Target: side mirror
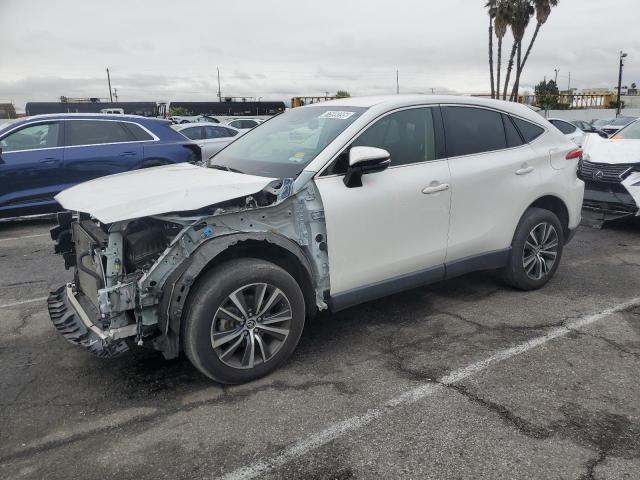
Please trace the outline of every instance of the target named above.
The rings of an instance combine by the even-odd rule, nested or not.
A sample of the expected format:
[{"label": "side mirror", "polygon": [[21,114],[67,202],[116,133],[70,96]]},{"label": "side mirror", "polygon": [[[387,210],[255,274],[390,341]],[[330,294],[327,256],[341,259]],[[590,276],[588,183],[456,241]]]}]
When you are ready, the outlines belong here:
[{"label": "side mirror", "polygon": [[386,169],[391,164],[390,153],[386,150],[374,147],[360,146],[350,148],[349,155],[349,167],[343,181],[347,188],[362,187],[362,176],[365,174],[380,172]]}]

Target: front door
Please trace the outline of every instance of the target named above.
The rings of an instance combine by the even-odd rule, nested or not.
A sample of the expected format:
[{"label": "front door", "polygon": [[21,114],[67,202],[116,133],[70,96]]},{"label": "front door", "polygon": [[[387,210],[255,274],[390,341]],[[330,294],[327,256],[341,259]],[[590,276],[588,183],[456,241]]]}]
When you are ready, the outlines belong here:
[{"label": "front door", "polygon": [[0,140],[0,203],[0,216],[26,215],[54,211],[58,208],[53,198],[65,185],[63,170],[62,125],[58,122],[40,122],[33,124],[28,124],[10,132]]},{"label": "front door", "polygon": [[[327,230],[327,240],[330,265],[330,288],[332,299],[345,298],[342,307],[442,278],[449,224],[450,197],[448,164],[441,151],[437,108],[420,107],[401,110],[383,116],[364,131],[316,180],[324,206]],[[351,146],[370,146],[386,149],[391,155],[391,164],[387,170],[362,176],[362,187],[349,188],[342,182],[348,161],[348,151]]]}]

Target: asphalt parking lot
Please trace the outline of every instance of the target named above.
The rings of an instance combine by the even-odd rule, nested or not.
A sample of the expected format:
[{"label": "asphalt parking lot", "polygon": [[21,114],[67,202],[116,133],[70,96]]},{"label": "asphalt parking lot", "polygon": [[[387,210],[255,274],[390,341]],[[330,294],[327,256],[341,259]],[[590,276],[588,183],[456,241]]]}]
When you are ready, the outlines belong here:
[{"label": "asphalt parking lot", "polygon": [[603,230],[582,228],[567,249],[556,278],[542,291],[522,293],[504,287],[494,273],[481,273],[386,298],[330,316],[323,316],[308,324],[297,351],[284,367],[263,380],[242,386],[220,387],[197,372],[185,358],[167,362],[155,352],[139,351],[117,359],[101,360],[65,342],[50,325],[44,299],[49,289],[71,278],[53,252],[46,221],[0,224],[0,478],[17,479],[289,478],[294,479],[409,478],[460,479],[640,479],[640,225],[626,225]]}]

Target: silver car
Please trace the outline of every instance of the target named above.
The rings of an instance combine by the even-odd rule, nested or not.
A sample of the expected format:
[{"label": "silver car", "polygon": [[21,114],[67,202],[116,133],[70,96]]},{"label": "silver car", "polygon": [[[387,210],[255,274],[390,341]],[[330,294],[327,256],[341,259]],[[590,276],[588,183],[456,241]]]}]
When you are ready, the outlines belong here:
[{"label": "silver car", "polygon": [[214,155],[236,138],[239,135],[245,133],[228,125],[220,125],[207,122],[201,122],[199,123],[189,123],[173,125],[171,127],[186,137],[196,142],[200,147],[202,151],[202,159],[208,159]]}]

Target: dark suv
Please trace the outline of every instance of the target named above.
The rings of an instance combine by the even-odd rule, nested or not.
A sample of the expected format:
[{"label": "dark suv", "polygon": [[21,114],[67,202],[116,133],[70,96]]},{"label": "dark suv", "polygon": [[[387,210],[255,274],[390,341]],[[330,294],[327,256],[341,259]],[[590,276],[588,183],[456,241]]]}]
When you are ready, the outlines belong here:
[{"label": "dark suv", "polygon": [[161,119],[124,115],[72,114],[55,114],[34,116],[0,125],[0,218],[56,212],[62,209],[53,197],[62,190],[76,184],[102,176],[143,168],[181,162],[195,162],[201,160],[201,152],[198,146],[170,128],[171,123]]}]

